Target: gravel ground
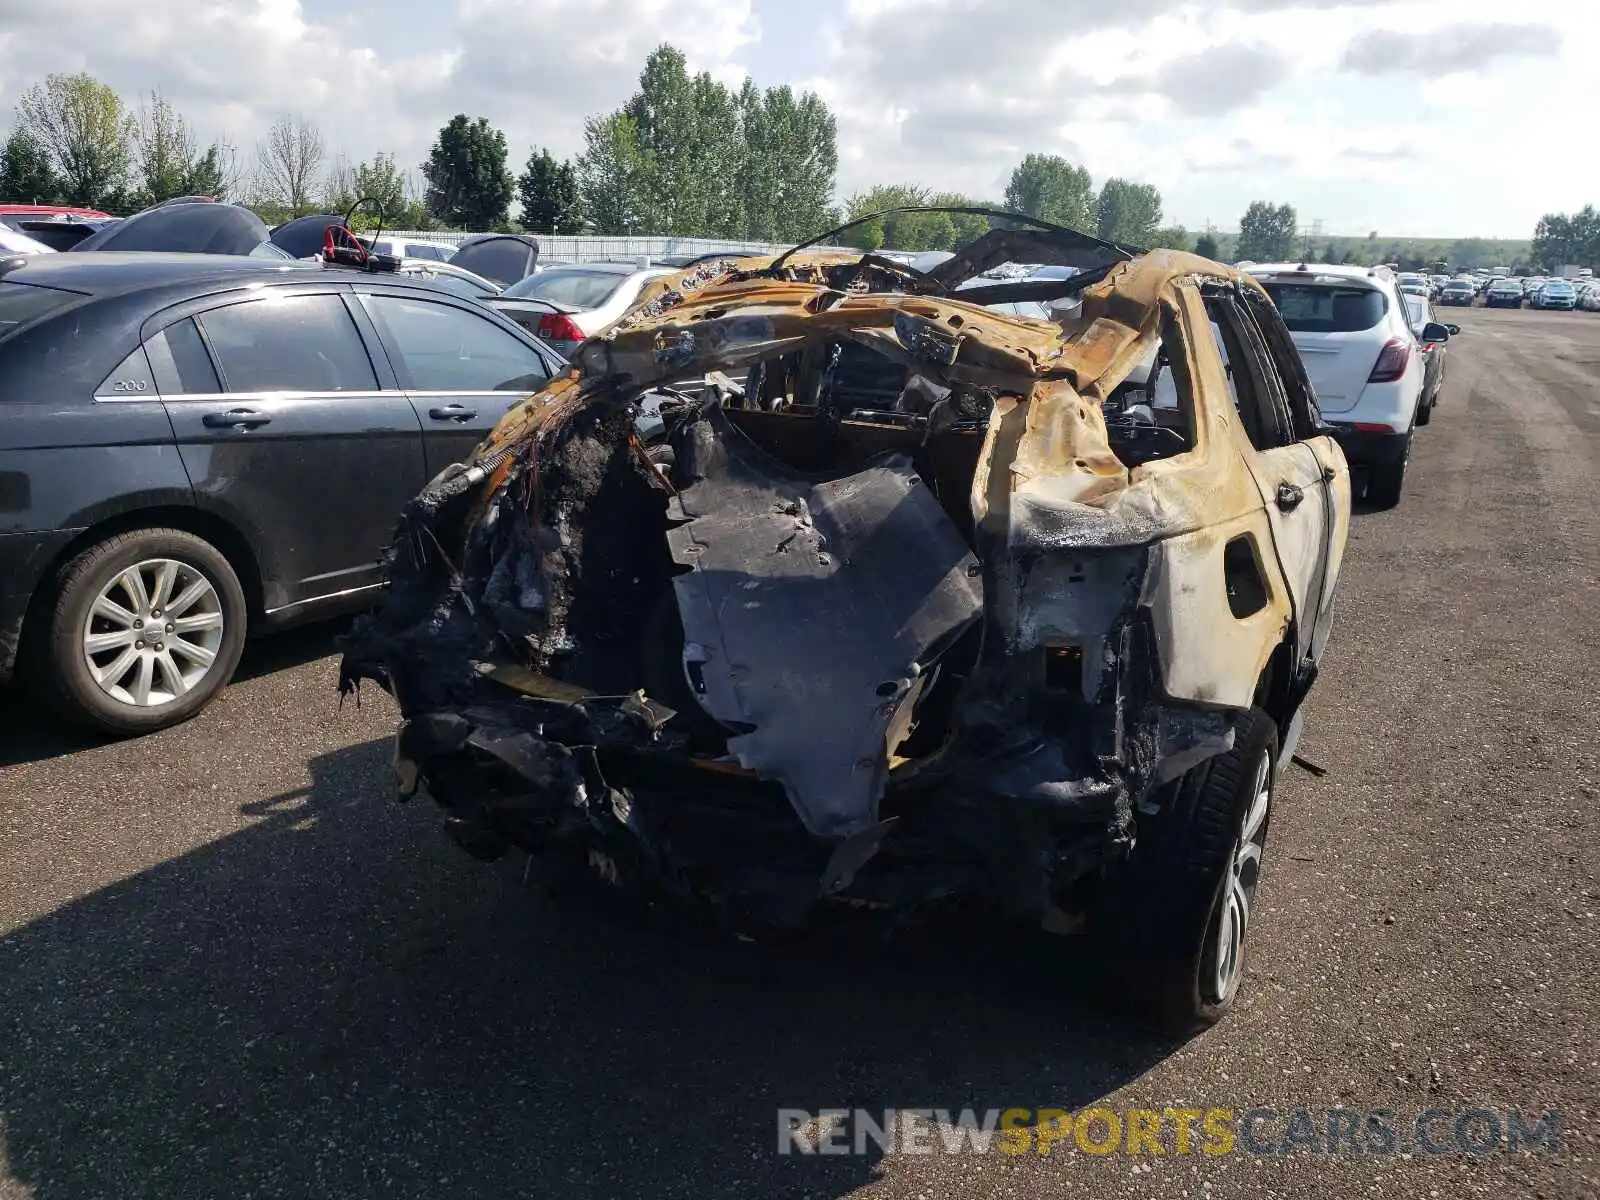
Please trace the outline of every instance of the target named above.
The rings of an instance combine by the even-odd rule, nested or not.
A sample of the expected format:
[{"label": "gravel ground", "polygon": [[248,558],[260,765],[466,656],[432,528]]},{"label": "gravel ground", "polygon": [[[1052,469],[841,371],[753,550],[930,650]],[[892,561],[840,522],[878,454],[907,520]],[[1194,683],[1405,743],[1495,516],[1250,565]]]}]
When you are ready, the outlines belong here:
[{"label": "gravel ground", "polygon": [[[442,839],[432,806],[391,803],[386,747],[395,712],[382,695],[338,707],[329,629],[314,629],[254,646],[242,681],[189,726],[130,743],[90,744],[4,701],[0,720],[0,1197],[75,1200],[92,1197],[789,1196],[1600,1196],[1600,991],[1593,979],[1600,924],[1596,738],[1586,716],[1600,642],[1599,319],[1589,314],[1464,310],[1436,420],[1419,434],[1406,496],[1397,511],[1357,514],[1346,561],[1340,618],[1301,749],[1327,776],[1291,770],[1279,794],[1246,994],[1226,1022],[1187,1043],[1158,1039],[1083,1004],[1073,952],[1034,935],[950,925],[880,941],[853,929],[778,948],[740,944],[660,915],[524,885],[521,864],[476,865]],[[776,1109],[1083,1107],[1150,1107],[1562,1110],[1561,1154],[1090,1156],[1064,1142],[1051,1155],[778,1157]]]}]

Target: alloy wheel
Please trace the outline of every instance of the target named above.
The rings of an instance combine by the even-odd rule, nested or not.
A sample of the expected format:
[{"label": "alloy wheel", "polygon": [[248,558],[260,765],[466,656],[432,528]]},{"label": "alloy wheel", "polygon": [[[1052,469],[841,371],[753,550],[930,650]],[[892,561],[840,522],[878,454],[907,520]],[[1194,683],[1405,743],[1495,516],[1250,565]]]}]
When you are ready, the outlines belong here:
[{"label": "alloy wheel", "polygon": [[1227,1001],[1237,987],[1243,966],[1245,945],[1259,878],[1272,792],[1271,754],[1261,753],[1252,786],[1250,805],[1245,815],[1233,853],[1229,876],[1218,916],[1219,926],[1216,939],[1215,977],[1212,981],[1218,1001]]},{"label": "alloy wheel", "polygon": [[84,624],[81,649],[91,677],[105,694],[120,702],[145,709],[180,701],[210,673],[223,642],[225,621],[221,599],[213,582],[195,566],[172,558],[144,560],[119,572],[96,595]]}]

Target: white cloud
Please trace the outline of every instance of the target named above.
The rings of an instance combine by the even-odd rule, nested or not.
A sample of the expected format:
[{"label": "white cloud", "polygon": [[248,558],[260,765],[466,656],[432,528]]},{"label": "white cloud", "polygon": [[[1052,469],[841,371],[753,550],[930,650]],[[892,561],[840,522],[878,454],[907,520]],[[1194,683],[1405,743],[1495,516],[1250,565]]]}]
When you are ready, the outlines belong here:
[{"label": "white cloud", "polygon": [[159,87],[207,138],[224,135],[246,152],[277,112],[302,111],[322,126],[330,150],[361,158],[381,149],[417,164],[440,125],[456,112],[485,116],[506,131],[515,161],[540,144],[563,156],[580,149],[582,118],[623,103],[650,48],[670,40],[719,79],[816,86],[840,118],[841,192],[896,179],[997,198],[1011,167],[1026,151],[1058,152],[1086,165],[1098,180],[1115,173],[1158,183],[1171,218],[1230,222],[1252,197],[1286,201],[1323,218],[1329,230],[1525,235],[1541,212],[1600,199],[1600,162],[1573,150],[1568,129],[1588,111],[1591,65],[1600,47],[1600,6],[1564,0],[1522,0],[1512,12],[1499,0],[908,0],[394,0],[54,0],[49,5],[0,0],[0,113],[46,71],[88,70],[130,98]]}]

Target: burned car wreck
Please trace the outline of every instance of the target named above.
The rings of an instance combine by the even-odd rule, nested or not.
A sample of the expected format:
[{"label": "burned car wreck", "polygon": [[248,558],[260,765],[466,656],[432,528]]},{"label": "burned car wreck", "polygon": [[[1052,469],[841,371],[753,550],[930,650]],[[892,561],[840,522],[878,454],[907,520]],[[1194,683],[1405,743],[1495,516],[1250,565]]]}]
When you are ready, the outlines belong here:
[{"label": "burned car wreck", "polygon": [[[1349,478],[1275,310],[1255,282],[1216,263],[1173,251],[1142,252],[1008,213],[1000,225],[927,273],[878,256],[807,251],[704,262],[654,283],[617,325],[578,348],[572,373],[513,409],[467,464],[437,478],[400,519],[386,605],[351,634],[340,685],[376,680],[403,709],[395,753],[403,796],[426,787],[464,848],[490,858],[512,847],[584,861],[608,880],[698,898],[740,922],[789,928],[831,904],[902,913],[954,901],[983,904],[1056,930],[1088,928],[1130,998],[1178,1022],[1212,1019],[1233,999],[1278,764],[1289,756],[1327,632],[1349,513]],[[1072,266],[1070,279],[972,282],[1006,261]],[[1009,315],[1021,300],[1047,302],[1056,320]]]}]

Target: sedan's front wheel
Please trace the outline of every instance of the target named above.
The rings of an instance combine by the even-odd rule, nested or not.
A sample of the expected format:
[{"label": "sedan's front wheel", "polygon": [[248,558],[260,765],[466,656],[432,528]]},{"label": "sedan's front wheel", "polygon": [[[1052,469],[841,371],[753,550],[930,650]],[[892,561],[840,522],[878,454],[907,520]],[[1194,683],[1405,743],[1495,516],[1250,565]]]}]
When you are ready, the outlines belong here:
[{"label": "sedan's front wheel", "polygon": [[35,686],[54,710],[73,722],[104,733],[125,735],[149,732],[184,721],[202,709],[231,678],[242,652],[248,616],[239,580],[225,557],[206,541],[179,529],[150,529],[119,534],[88,549],[69,562],[57,576],[32,674]]}]

